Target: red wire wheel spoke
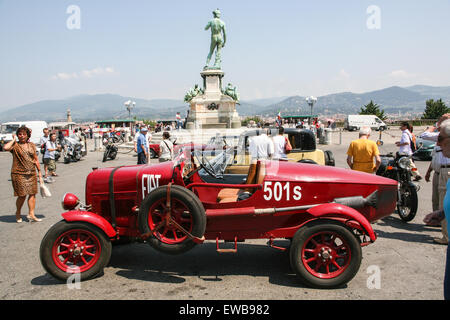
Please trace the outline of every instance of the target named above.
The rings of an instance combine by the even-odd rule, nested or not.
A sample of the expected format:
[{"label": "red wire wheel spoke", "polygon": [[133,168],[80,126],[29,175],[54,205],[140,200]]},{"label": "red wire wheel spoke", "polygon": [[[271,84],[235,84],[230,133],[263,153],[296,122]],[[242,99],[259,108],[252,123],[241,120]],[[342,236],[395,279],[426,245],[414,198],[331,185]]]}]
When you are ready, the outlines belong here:
[{"label": "red wire wheel spoke", "polygon": [[67,273],[84,272],[92,268],[97,262],[101,254],[101,247],[99,239],[92,233],[86,230],[78,229],[80,230],[70,230],[60,235],[54,243],[52,249],[52,257],[53,261],[57,267]]},{"label": "red wire wheel spoke", "polygon": [[325,279],[331,279],[336,277],[343,273],[350,264],[351,254],[349,247],[345,240],[338,233],[329,231],[325,231],[321,232],[318,232],[309,237],[304,243],[301,254],[303,264],[309,273],[318,278]]},{"label": "red wire wheel spoke", "polygon": [[[186,240],[188,236],[176,226],[170,223],[170,219],[166,224],[165,222],[167,218],[168,210],[166,204],[167,198],[162,198],[154,203],[150,208],[148,218],[148,223],[150,230],[154,231],[154,235],[162,242],[168,244],[175,244],[180,243]],[[170,211],[172,221],[173,220],[189,233],[192,232],[193,224],[193,220],[188,208],[183,202],[175,198],[172,197]],[[164,228],[160,228],[161,223],[165,223]]]}]

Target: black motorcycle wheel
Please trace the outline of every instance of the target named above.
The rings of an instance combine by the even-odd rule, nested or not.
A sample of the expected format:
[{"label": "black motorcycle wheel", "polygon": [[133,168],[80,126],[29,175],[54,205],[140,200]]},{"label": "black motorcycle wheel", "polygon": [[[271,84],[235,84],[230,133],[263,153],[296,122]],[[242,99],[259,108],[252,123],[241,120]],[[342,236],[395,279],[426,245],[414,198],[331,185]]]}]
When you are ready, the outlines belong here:
[{"label": "black motorcycle wheel", "polygon": [[109,157],[112,161],[113,160],[115,159],[117,155],[117,151],[111,151]]},{"label": "black motorcycle wheel", "polygon": [[397,211],[401,219],[406,222],[413,220],[416,215],[418,207],[418,199],[416,187],[413,183],[401,186],[400,193],[401,198],[397,204]]},{"label": "black motorcycle wheel", "polygon": [[109,150],[106,150],[104,153],[103,157],[102,162],[106,162],[108,158],[109,152]]}]

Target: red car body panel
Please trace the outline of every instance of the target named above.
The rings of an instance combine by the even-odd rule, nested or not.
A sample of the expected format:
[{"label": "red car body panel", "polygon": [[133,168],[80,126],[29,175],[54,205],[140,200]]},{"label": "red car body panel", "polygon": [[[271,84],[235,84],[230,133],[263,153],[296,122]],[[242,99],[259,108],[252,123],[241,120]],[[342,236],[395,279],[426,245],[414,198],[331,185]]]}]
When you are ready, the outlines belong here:
[{"label": "red car body panel", "polygon": [[62,214],[63,219],[69,222],[77,222],[79,221],[91,223],[101,229],[110,238],[116,236],[116,232],[109,222],[101,216],[97,214],[88,211],[84,211],[72,210]]},{"label": "red car body panel", "polygon": [[[236,202],[224,203],[217,203],[217,194],[224,188],[241,188],[242,185],[231,184],[209,183],[204,182],[198,173],[194,174],[188,186],[198,196],[206,211],[207,222],[205,234],[206,239],[240,240],[262,238],[292,238],[297,230],[307,222],[321,218],[333,219],[343,221],[353,221],[354,227],[362,229],[374,242],[375,235],[369,223],[394,212],[396,203],[397,185],[396,181],[378,176],[335,167],[285,162],[266,161],[266,174],[262,183],[254,186],[256,190],[250,198]],[[167,185],[174,177],[174,183],[186,187],[182,177],[184,162],[174,169],[175,161],[157,164],[128,166],[118,168],[107,168],[95,170],[88,175],[86,182],[86,203],[92,207],[89,217],[99,214],[105,218],[94,220],[108,235],[113,234],[111,228],[103,229],[105,221],[111,223],[110,190],[110,181],[112,181],[117,227],[117,232],[122,236],[139,236],[136,210],[149,192],[159,186]],[[367,197],[377,190],[378,208],[367,206],[357,210],[340,204],[330,203],[336,198],[361,196]],[[79,213],[81,219],[89,219]],[[75,219],[75,214],[69,219]]]}]

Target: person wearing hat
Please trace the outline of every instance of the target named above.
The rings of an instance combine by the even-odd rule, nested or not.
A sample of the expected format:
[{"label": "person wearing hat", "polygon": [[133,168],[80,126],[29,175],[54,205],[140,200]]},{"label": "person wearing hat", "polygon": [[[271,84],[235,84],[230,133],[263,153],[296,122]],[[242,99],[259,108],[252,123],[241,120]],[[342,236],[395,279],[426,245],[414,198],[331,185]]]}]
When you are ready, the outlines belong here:
[{"label": "person wearing hat", "polygon": [[148,142],[147,137],[148,128],[144,126],[144,127],[141,128],[140,133],[137,140],[136,146],[136,150],[138,155],[138,159],[137,164],[147,164],[148,162],[149,146]]}]

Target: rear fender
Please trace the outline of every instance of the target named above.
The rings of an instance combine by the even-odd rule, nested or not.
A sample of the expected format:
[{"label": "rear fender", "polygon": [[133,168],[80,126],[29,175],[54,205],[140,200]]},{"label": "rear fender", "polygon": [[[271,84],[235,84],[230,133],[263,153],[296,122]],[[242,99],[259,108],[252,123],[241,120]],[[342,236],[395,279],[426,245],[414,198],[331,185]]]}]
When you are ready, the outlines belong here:
[{"label": "rear fender", "polygon": [[357,221],[361,226],[370,238],[372,242],[376,240],[376,236],[369,222],[361,213],[354,209],[344,205],[335,203],[329,203],[316,206],[307,210],[307,212],[316,218],[326,217],[331,218],[335,217],[338,218],[346,218]]},{"label": "rear fender", "polygon": [[108,237],[112,238],[116,236],[117,234],[116,230],[112,226],[107,220],[97,214],[87,211],[83,211],[74,210],[62,213],[62,218],[68,222],[86,222],[96,226],[104,232]]}]

